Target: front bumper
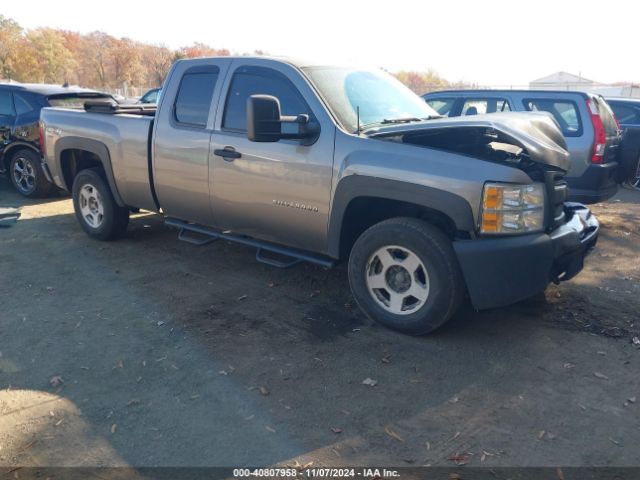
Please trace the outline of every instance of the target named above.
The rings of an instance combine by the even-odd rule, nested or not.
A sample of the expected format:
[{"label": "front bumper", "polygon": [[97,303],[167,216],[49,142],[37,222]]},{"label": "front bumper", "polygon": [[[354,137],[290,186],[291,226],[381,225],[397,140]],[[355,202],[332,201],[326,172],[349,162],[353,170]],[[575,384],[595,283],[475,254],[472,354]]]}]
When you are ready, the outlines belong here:
[{"label": "front bumper", "polygon": [[565,206],[566,223],[551,232],[510,237],[490,238],[457,241],[453,243],[472,303],[475,308],[482,309],[504,306],[532,296],[543,291],[549,283],[569,280],[582,270],[585,258],[596,243],[599,232],[599,222],[583,204],[567,202]]}]

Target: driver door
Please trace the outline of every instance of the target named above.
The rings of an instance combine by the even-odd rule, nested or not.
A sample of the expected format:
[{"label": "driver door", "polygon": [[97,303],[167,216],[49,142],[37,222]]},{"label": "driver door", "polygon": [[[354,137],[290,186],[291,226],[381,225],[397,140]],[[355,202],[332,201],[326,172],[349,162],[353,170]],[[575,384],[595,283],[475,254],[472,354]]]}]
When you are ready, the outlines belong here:
[{"label": "driver door", "polygon": [[[335,127],[304,78],[296,69],[284,64],[255,59],[234,61],[226,80],[210,149],[211,204],[217,225],[233,232],[308,250],[325,251],[332,175]],[[311,145],[302,145],[299,140],[282,140],[271,143],[256,143],[248,140],[246,130],[246,101],[253,94],[273,95],[280,100],[282,115],[308,114],[311,121],[319,123],[321,131],[318,139]],[[283,133],[293,133],[294,125],[283,124]]]}]

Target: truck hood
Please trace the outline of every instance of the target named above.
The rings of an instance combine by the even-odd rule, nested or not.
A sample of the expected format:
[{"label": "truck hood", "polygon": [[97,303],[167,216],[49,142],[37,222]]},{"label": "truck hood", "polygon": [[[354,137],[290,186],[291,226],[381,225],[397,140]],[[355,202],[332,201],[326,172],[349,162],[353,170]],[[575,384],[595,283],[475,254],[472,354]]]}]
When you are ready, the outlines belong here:
[{"label": "truck hood", "polygon": [[558,125],[550,113],[543,112],[509,112],[428,120],[418,123],[412,123],[384,126],[365,132],[371,138],[401,138],[402,143],[406,143],[470,154],[478,154],[477,149],[481,146],[485,147],[493,143],[505,144],[521,148],[531,162],[546,165],[565,172],[569,170],[569,156],[565,139]]}]

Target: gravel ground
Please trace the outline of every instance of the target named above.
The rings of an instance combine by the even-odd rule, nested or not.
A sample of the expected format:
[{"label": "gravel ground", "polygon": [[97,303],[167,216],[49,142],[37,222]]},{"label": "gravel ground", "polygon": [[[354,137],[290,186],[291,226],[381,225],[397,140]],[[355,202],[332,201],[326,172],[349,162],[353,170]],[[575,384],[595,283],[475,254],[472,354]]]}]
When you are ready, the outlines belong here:
[{"label": "gravel ground", "polygon": [[[252,249],[219,241],[202,248],[179,242],[157,215],[136,214],[125,240],[103,244],[89,239],[76,224],[70,199],[24,200],[0,178],[0,206],[23,206],[17,225],[0,231],[0,464],[5,470],[17,466],[148,466],[329,465],[386,465],[405,466],[466,464],[470,466],[640,466],[640,348],[632,340],[640,335],[640,193],[623,189],[611,202],[593,206],[603,225],[600,241],[580,276],[512,307],[480,312],[465,306],[445,328],[430,336],[416,338],[400,335],[373,324],[354,307],[343,266],[330,271],[305,264],[282,271],[256,263]],[[362,384],[366,378],[377,382],[374,387]]]}]

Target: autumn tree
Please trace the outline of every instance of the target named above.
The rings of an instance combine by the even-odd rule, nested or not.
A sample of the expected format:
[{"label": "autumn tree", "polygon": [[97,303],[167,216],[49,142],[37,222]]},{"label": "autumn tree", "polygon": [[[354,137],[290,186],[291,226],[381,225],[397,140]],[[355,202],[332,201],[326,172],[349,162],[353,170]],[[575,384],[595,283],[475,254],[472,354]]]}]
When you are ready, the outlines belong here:
[{"label": "autumn tree", "polygon": [[142,63],[147,73],[146,76],[147,86],[159,86],[163,84],[164,79],[173,63],[177,58],[177,52],[173,52],[165,46],[147,45],[142,46]]},{"label": "autumn tree", "polygon": [[145,74],[142,63],[142,57],[140,45],[132,40],[125,38],[120,39],[114,39],[110,47],[111,49],[110,56],[113,69],[113,81],[114,85],[119,86],[124,84],[133,85],[138,85],[145,80]]},{"label": "autumn tree", "polygon": [[22,28],[13,20],[0,15],[0,78],[12,79],[15,75],[15,66],[17,47],[22,40]]},{"label": "autumn tree", "polygon": [[440,77],[434,70],[430,69],[426,72],[408,71],[402,71],[395,73],[396,78],[417,94],[421,95],[430,91],[437,90],[449,87],[451,84],[445,78]]},{"label": "autumn tree", "polygon": [[27,31],[25,38],[18,44],[17,49],[20,59],[16,64],[16,76],[20,81],[55,83],[63,83],[68,81],[76,66],[76,62],[71,53],[66,47],[64,37],[60,31],[48,28],[41,28]]},{"label": "autumn tree", "polygon": [[94,87],[105,88],[109,85],[109,70],[114,38],[103,32],[96,31],[84,36],[80,46],[79,57],[79,61],[81,68],[81,77],[85,83]]},{"label": "autumn tree", "polygon": [[202,43],[194,42],[191,46],[183,47],[178,50],[177,55],[181,58],[195,58],[202,57],[225,56],[229,56],[231,52],[227,49],[216,49]]}]

